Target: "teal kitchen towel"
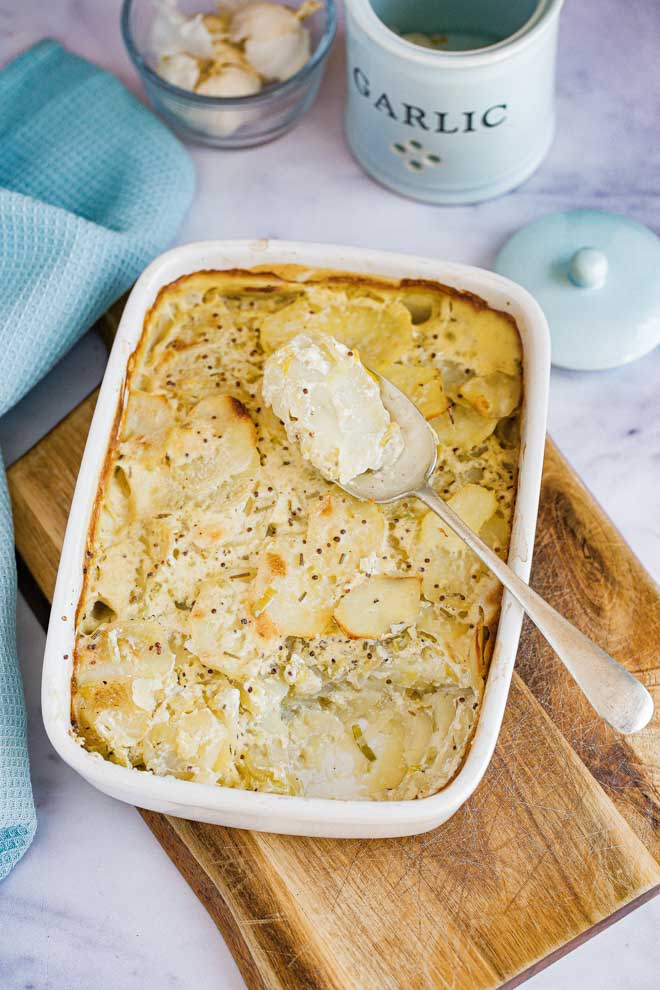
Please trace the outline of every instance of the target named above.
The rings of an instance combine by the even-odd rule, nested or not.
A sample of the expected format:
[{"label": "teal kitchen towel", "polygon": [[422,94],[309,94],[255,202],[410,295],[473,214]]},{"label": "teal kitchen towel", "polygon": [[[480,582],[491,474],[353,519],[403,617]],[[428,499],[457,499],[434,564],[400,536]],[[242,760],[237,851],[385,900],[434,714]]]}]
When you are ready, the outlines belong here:
[{"label": "teal kitchen towel", "polygon": [[[172,240],[194,193],[192,161],[174,136],[113,77],[47,39],[26,52],[0,72],[0,416],[22,397],[133,282],[148,262]],[[11,516],[5,476],[0,458],[0,880],[7,874],[31,844],[36,824],[27,757],[25,711],[16,653],[15,630],[16,580]]]}]

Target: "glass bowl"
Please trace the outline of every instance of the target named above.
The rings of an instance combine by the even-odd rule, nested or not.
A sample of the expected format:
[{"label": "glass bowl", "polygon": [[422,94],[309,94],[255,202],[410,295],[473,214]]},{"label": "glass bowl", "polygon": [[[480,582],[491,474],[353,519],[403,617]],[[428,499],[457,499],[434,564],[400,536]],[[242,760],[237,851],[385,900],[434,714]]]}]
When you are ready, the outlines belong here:
[{"label": "glass bowl", "polygon": [[[304,66],[294,75],[285,81],[264,86],[258,94],[239,97],[212,97],[188,91],[166,81],[155,70],[156,57],[149,45],[151,27],[158,8],[149,0],[124,0],[121,18],[122,35],[128,52],[140,75],[146,94],[154,108],[180,136],[188,140],[225,149],[244,148],[264,143],[280,136],[290,129],[312,105],[318,93],[326,62],[336,31],[336,9],[334,0],[324,0],[324,6],[304,21],[310,33],[312,54]],[[181,0],[179,8],[185,14],[214,12],[216,5],[204,0]]]}]

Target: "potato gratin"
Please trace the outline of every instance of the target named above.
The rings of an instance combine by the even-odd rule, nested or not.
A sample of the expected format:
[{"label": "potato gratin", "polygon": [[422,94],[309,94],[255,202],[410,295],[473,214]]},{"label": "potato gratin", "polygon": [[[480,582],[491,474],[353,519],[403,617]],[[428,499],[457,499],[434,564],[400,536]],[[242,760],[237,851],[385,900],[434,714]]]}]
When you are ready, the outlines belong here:
[{"label": "potato gratin", "polygon": [[142,338],[129,366],[123,406],[107,458],[90,529],[84,587],[78,611],[73,690],[73,724],[84,746],[121,765],[195,781],[260,791],[335,798],[400,799],[428,796],[449,782],[463,762],[478,712],[499,612],[501,587],[476,557],[415,499],[384,507],[357,502],[327,481],[306,461],[262,398],[264,358],[300,334],[324,335],[358,350],[362,361],[404,390],[431,423],[441,444],[433,485],[490,546],[506,557],[515,494],[522,378],[521,343],[513,320],[476,299],[430,283],[374,279],[286,267],[273,272],[201,272],[181,279],[161,291],[146,320]]}]

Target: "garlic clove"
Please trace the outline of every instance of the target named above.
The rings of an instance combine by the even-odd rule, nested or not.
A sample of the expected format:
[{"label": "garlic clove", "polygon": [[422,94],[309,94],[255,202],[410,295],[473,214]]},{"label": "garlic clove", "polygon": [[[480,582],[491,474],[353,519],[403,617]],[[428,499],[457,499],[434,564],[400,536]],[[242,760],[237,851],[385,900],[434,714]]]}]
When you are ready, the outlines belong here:
[{"label": "garlic clove", "polygon": [[282,81],[290,78],[304,66],[310,57],[310,42],[309,33],[305,28],[279,36],[261,40],[252,38],[246,42],[245,49],[246,56],[250,64],[266,79]]},{"label": "garlic clove", "polygon": [[252,40],[265,41],[299,31],[300,25],[295,13],[286,7],[274,3],[262,2],[253,2],[239,8],[233,15],[230,25],[230,39],[234,42],[248,41]]},{"label": "garlic clove", "polygon": [[261,89],[261,83],[257,74],[237,65],[227,65],[218,73],[210,76],[197,86],[196,92],[204,95],[216,97],[238,97],[252,95]]},{"label": "garlic clove", "polygon": [[186,90],[194,90],[199,78],[199,68],[197,60],[189,55],[181,53],[165,56],[160,59],[157,70],[160,76],[168,82]]},{"label": "garlic clove", "polygon": [[203,22],[201,13],[188,19],[177,9],[175,0],[154,0],[157,11],[150,30],[150,47],[159,57],[178,54],[186,54],[203,58],[211,58],[213,53],[211,36]]},{"label": "garlic clove", "polygon": [[[235,65],[226,65],[197,86],[196,92],[207,96],[220,97],[239,97],[252,95],[261,89],[261,81],[254,71]],[[259,110],[225,109],[210,110],[205,108],[202,124],[206,133],[223,138],[235,133],[240,127],[254,119]]]}]

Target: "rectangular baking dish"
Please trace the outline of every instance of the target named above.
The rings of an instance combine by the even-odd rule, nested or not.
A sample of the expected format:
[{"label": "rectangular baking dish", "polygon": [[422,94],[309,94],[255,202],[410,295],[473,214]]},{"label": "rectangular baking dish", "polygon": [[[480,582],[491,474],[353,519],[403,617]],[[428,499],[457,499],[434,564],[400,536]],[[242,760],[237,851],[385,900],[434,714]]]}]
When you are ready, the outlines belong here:
[{"label": "rectangular baking dish", "polygon": [[191,782],[116,765],[82,748],[71,727],[71,682],[76,610],[81,590],[88,526],[107,447],[122,394],[128,359],[140,340],[145,316],[161,287],[184,275],[205,269],[223,269],[290,264],[390,277],[429,279],[479,296],[494,308],[510,313],[517,323],[522,338],[524,390],[520,471],[508,564],[523,580],[529,577],[540,488],[545,439],[550,357],[548,328],[540,307],[524,289],[502,277],[478,268],[417,257],[349,247],[288,242],[247,240],[199,242],[180,247],[161,255],[146,269],[129,296],[115,339],[86,444],[69,517],[57,579],[47,639],[42,682],[42,711],[47,734],[60,756],[96,788],[120,800],[163,813],[221,825],[279,833],[329,837],[377,838],[417,834],[438,826],[456,812],[476,788],[490,761],[502,722],[521,629],[522,610],[506,591],[503,596],[501,615],[478,724],[464,764],[449,786],[425,799],[381,802],[311,798],[261,793]]}]

